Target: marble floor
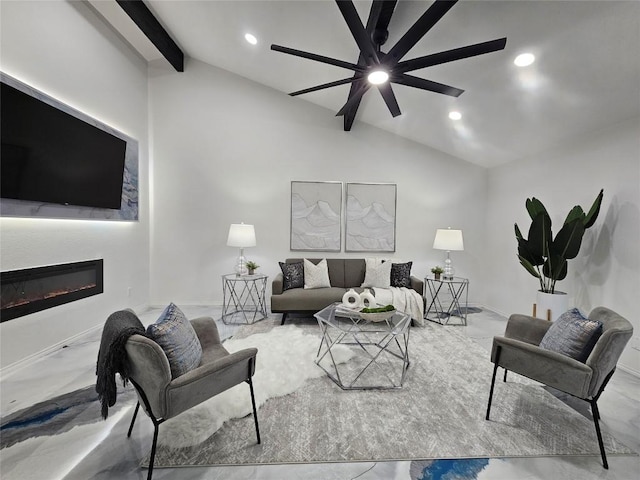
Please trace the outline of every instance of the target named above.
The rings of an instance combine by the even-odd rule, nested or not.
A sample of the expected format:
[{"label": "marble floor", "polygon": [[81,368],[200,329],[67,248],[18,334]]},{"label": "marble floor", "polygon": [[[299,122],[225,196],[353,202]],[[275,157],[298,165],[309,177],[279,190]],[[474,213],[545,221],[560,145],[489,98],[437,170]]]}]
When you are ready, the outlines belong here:
[{"label": "marble floor", "polygon": [[[118,401],[105,422],[101,419],[94,389],[96,360],[101,332],[95,329],[55,351],[18,368],[4,369],[0,381],[1,428],[0,433],[0,475],[3,480],[145,479],[148,471],[139,465],[151,447],[152,424],[145,416],[139,417],[130,439],[126,435],[136,399],[130,386],[119,390]],[[638,478],[640,456],[608,455],[610,470],[603,470],[599,456],[576,456],[492,459],[471,459],[420,461],[220,467],[190,467],[154,470],[154,479],[197,480],[274,479],[337,480],[444,480],[559,479],[568,480],[605,479],[626,480]],[[635,451],[640,451],[640,379],[618,369],[599,402],[603,428]],[[459,329],[489,351],[493,335],[503,333],[507,319],[492,312],[474,309],[475,313],[468,315],[468,326],[443,326]],[[220,318],[220,307],[181,307],[190,318],[203,315]],[[154,322],[161,309],[150,309],[139,314],[144,325]],[[230,337],[237,327],[218,324],[223,337]],[[566,401],[582,413],[588,415],[583,402]]]}]

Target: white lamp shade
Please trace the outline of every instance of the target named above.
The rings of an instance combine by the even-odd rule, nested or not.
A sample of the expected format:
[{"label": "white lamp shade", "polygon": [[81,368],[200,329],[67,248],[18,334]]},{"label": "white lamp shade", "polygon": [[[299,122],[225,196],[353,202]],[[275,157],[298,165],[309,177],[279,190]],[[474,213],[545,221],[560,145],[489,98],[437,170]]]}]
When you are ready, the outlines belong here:
[{"label": "white lamp shade", "polygon": [[464,250],[462,230],[457,230],[448,228],[450,229],[437,229],[433,245],[433,248],[438,250],[453,251],[460,251]]},{"label": "white lamp shade", "polygon": [[256,239],[254,226],[242,223],[240,224],[231,224],[229,230],[227,244],[228,246],[244,248],[245,247],[251,247],[256,246]]}]

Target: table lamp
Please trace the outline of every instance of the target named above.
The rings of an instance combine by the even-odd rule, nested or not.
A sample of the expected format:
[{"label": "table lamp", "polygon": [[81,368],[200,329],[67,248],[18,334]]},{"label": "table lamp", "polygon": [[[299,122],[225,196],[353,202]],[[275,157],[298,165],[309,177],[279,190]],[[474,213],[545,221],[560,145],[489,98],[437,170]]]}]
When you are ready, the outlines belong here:
[{"label": "table lamp", "polygon": [[246,275],[248,271],[245,258],[243,254],[243,249],[246,247],[251,247],[256,246],[256,239],[254,226],[242,223],[240,224],[231,224],[228,235],[227,246],[238,247],[240,248],[240,253],[236,263],[235,270],[236,275]]},{"label": "table lamp", "polygon": [[450,256],[450,251],[463,251],[464,249],[462,230],[451,229],[450,227],[446,229],[437,229],[433,245],[433,249],[445,250],[447,254],[444,271],[442,276],[444,280],[452,280],[454,276],[454,270]]}]

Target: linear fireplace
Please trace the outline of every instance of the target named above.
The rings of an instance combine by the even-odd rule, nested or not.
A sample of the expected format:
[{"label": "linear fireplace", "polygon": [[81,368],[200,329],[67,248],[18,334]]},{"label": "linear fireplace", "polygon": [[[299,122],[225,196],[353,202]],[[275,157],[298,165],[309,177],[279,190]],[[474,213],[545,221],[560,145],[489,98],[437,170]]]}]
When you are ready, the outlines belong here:
[{"label": "linear fireplace", "polygon": [[2,322],[91,296],[103,293],[103,259],[93,260],[10,271],[0,272],[0,321]]}]

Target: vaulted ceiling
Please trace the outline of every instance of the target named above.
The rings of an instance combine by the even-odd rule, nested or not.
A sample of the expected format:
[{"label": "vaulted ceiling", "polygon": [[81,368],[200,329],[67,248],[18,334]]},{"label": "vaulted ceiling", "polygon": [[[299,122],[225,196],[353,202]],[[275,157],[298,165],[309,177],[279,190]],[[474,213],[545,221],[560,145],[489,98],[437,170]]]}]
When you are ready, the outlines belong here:
[{"label": "vaulted ceiling", "polygon": [[[363,97],[352,131],[363,122],[485,167],[508,163],[571,142],[600,129],[640,116],[640,1],[460,0],[404,57],[408,59],[507,36],[505,50],[417,70],[411,74],[466,90],[457,98],[398,85],[393,86],[402,115],[392,118],[381,95],[373,89]],[[187,56],[236,73],[286,94],[350,76],[349,70],[271,51],[271,43],[356,63],[360,51],[335,2],[327,0],[273,1],[211,1],[145,0],[146,4]],[[381,51],[388,51],[433,2],[399,0],[389,24],[389,38]],[[162,55],[148,46],[136,30],[105,4],[114,2],[90,2],[149,61]],[[348,99],[350,84],[298,96],[297,101],[314,103],[327,109],[327,115],[335,115]],[[515,67],[513,59],[522,52],[532,52],[537,61],[526,68]],[[355,5],[363,24],[367,22],[371,1],[355,1]],[[245,33],[253,33],[259,42],[252,46],[244,40]],[[447,116],[453,109],[463,114],[461,119],[453,122]],[[335,117],[335,129],[343,130],[342,117]]]}]

